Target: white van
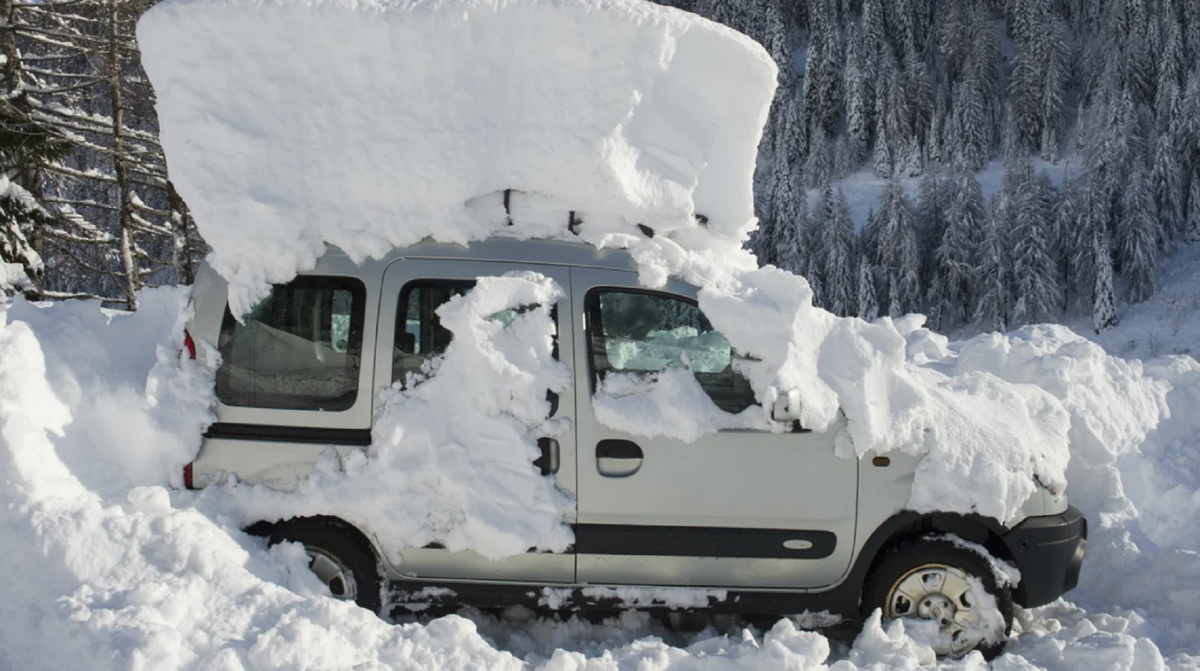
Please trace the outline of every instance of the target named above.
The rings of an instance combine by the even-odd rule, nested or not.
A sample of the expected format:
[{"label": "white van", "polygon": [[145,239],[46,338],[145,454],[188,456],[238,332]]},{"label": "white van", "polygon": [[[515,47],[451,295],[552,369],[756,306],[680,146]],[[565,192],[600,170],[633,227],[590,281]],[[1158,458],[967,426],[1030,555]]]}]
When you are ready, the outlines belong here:
[{"label": "white van", "polygon": [[[543,454],[533,465],[578,501],[572,520],[575,545],[562,553],[532,552],[500,562],[435,546],[407,549],[398,557],[382,551],[372,530],[329,516],[264,520],[250,529],[276,542],[296,541],[308,548],[312,569],[336,595],[378,612],[417,603],[546,606],[544,587],[553,589],[559,609],[620,607],[614,587],[691,588],[708,591],[709,609],[764,614],[826,612],[856,619],[881,607],[884,616],[935,619],[943,630],[938,654],[958,657],[976,648],[990,656],[999,654],[1010,630],[1014,604],[1030,607],[1046,604],[1076,586],[1086,544],[1087,522],[1062,494],[1042,487],[1007,524],[977,515],[921,514],[905,509],[917,459],[896,452],[847,461],[834,455],[834,428],[813,432],[793,421],[791,432],[721,431],[688,444],[669,438],[642,439],[597,422],[591,399],[599,381],[613,371],[654,371],[668,364],[664,359],[615,357],[616,344],[645,344],[657,334],[687,325],[706,337],[704,351],[689,353],[697,381],[718,407],[735,413],[757,403],[749,384],[730,364],[734,354],[698,308],[695,288],[674,280],[655,292],[640,286],[633,261],[625,252],[563,242],[496,239],[464,246],[423,243],[359,265],[334,249],[289,284],[279,285],[239,323],[229,314],[224,280],[206,267],[196,281],[194,318],[188,326],[188,348],[215,346],[223,359],[216,378],[217,416],[196,459],[184,469],[187,487],[204,488],[232,474],[242,481],[288,490],[312,472],[319,455],[331,445],[343,453],[369,446],[376,395],[445,350],[450,335],[434,311],[451,297],[470,291],[477,278],[530,269],[551,278],[567,291],[555,307],[558,356],[573,372],[574,386],[553,398],[553,416],[570,420],[571,432],[538,442]],[[1014,587],[990,563],[993,558],[1019,568],[1021,577]]]}]

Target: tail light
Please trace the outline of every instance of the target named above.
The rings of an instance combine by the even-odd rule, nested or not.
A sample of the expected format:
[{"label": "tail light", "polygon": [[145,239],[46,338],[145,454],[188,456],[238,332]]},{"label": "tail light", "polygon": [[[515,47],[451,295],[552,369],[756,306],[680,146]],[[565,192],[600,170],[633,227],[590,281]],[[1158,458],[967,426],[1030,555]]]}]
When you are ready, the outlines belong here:
[{"label": "tail light", "polygon": [[194,489],[193,482],[193,463],[188,463],[183,468],[183,479],[185,488],[189,490]]},{"label": "tail light", "polygon": [[196,359],[196,354],[197,354],[195,342],[189,332],[185,328],[184,348],[188,354],[188,357],[193,360]]}]

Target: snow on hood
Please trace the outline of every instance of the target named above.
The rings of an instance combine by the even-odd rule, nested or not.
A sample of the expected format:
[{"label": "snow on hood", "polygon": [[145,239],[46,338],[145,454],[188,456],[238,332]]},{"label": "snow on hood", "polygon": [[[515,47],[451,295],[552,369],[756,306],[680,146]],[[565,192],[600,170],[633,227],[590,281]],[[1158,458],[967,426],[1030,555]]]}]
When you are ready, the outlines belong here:
[{"label": "snow on hood", "polygon": [[142,62],[156,89],[162,142],[173,179],[213,252],[211,262],[230,282],[235,312],[251,306],[273,282],[283,282],[311,266],[329,242],[357,258],[378,256],[426,237],[461,243],[503,232],[518,235],[545,231],[510,229],[502,208],[480,208],[478,199],[509,188],[564,203],[558,229],[566,234],[566,210],[583,211],[594,235],[601,230],[635,232],[639,222],[661,232],[696,226],[694,213],[705,214],[711,234],[738,245],[754,224],[751,182],[760,135],[775,88],[777,68],[758,43],[698,16],[636,0],[281,0],[172,0],[155,5],[138,23]]}]

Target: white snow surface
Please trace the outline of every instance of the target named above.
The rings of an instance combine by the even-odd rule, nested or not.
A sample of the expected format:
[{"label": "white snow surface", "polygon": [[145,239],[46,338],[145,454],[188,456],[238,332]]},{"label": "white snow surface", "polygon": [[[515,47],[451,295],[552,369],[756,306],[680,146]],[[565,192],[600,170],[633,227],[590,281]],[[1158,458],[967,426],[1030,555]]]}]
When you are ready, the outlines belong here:
[{"label": "white snow surface", "polygon": [[169,0],[148,10],[137,28],[143,63],[155,87],[162,142],[177,186],[213,251],[212,264],[230,280],[233,309],[239,314],[264,295],[270,283],[286,281],[314,263],[330,242],[356,258],[381,255],[426,237],[460,243],[496,235],[544,235],[536,215],[509,224],[498,199],[479,200],[509,188],[564,204],[555,229],[565,235],[567,210],[578,210],[591,234],[635,231],[638,223],[662,232],[698,228],[692,215],[700,211],[710,224],[692,236],[741,241],[754,225],[751,182],[760,133],[774,92],[778,70],[764,49],[740,33],[687,13],[636,0]]},{"label": "white snow surface", "polygon": [[[296,546],[267,550],[261,540],[243,535],[222,507],[203,495],[167,488],[196,447],[211,383],[201,365],[176,359],[185,293],[158,289],[141,293],[142,311],[132,315],[108,313],[92,302],[0,305],[0,528],[0,571],[5,597],[0,603],[0,669],[452,669],[475,668],[588,669],[917,668],[931,660],[930,631],[871,619],[851,646],[783,620],[766,631],[734,625],[692,633],[669,632],[636,612],[596,625],[573,619],[501,619],[473,612],[395,625],[321,595]],[[1061,385],[1050,394],[1067,400],[1073,428],[1088,436],[1072,454],[1072,501],[1089,516],[1092,534],[1080,587],[1065,600],[1018,614],[1014,637],[996,669],[1200,669],[1200,368],[1194,360],[1181,356],[1141,364],[1114,359],[1059,327],[1041,327],[947,346],[939,366],[965,366],[971,359],[1012,380],[1055,373]],[[1128,394],[1142,384],[1164,392],[1166,412]],[[974,655],[939,668],[980,669],[986,665]]]}]

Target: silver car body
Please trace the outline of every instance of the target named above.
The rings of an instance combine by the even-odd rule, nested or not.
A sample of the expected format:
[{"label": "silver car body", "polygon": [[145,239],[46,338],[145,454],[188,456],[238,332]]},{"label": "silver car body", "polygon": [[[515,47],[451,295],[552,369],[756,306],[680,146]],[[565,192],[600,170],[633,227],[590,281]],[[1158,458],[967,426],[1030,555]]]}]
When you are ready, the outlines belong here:
[{"label": "silver car body", "polygon": [[[465,247],[427,242],[397,251],[382,259],[357,263],[333,249],[303,276],[356,278],[366,285],[358,395],[351,406],[338,412],[217,406],[218,426],[302,427],[316,431],[319,438],[290,441],[285,433],[265,441],[220,431],[210,433],[191,467],[194,485],[203,488],[233,474],[241,481],[289,490],[312,471],[319,455],[331,445],[344,453],[364,447],[318,439],[341,432],[369,435],[377,392],[392,384],[399,293],[406,284],[420,280],[472,280],[516,270],[533,270],[553,279],[567,292],[557,307],[560,358],[573,369],[574,388],[561,393],[555,416],[571,420],[574,431],[558,438],[556,483],[577,499],[577,518],[564,521],[575,526],[578,543],[569,553],[531,553],[495,563],[471,552],[451,553],[438,547],[410,548],[398,556],[385,554],[369,528],[360,530],[374,542],[390,580],[541,585],[685,586],[780,592],[820,592],[843,584],[875,531],[904,511],[917,459],[898,453],[847,461],[834,455],[834,441],[845,420],[822,432],[720,431],[688,444],[669,438],[639,438],[600,424],[593,411],[585,303],[590,291],[604,287],[641,290],[633,260],[624,252],[565,242],[494,239]],[[226,312],[226,284],[206,265],[195,282],[194,316],[187,329],[199,347],[216,347]],[[1067,509],[1065,497],[1039,490],[1009,527],[1026,517],[1059,514]],[[638,445],[642,458],[601,456],[600,444]],[[631,540],[649,535],[670,540],[652,555],[630,548]],[[696,288],[671,280],[658,295],[695,300]],[[732,551],[708,552],[714,542]]]}]

